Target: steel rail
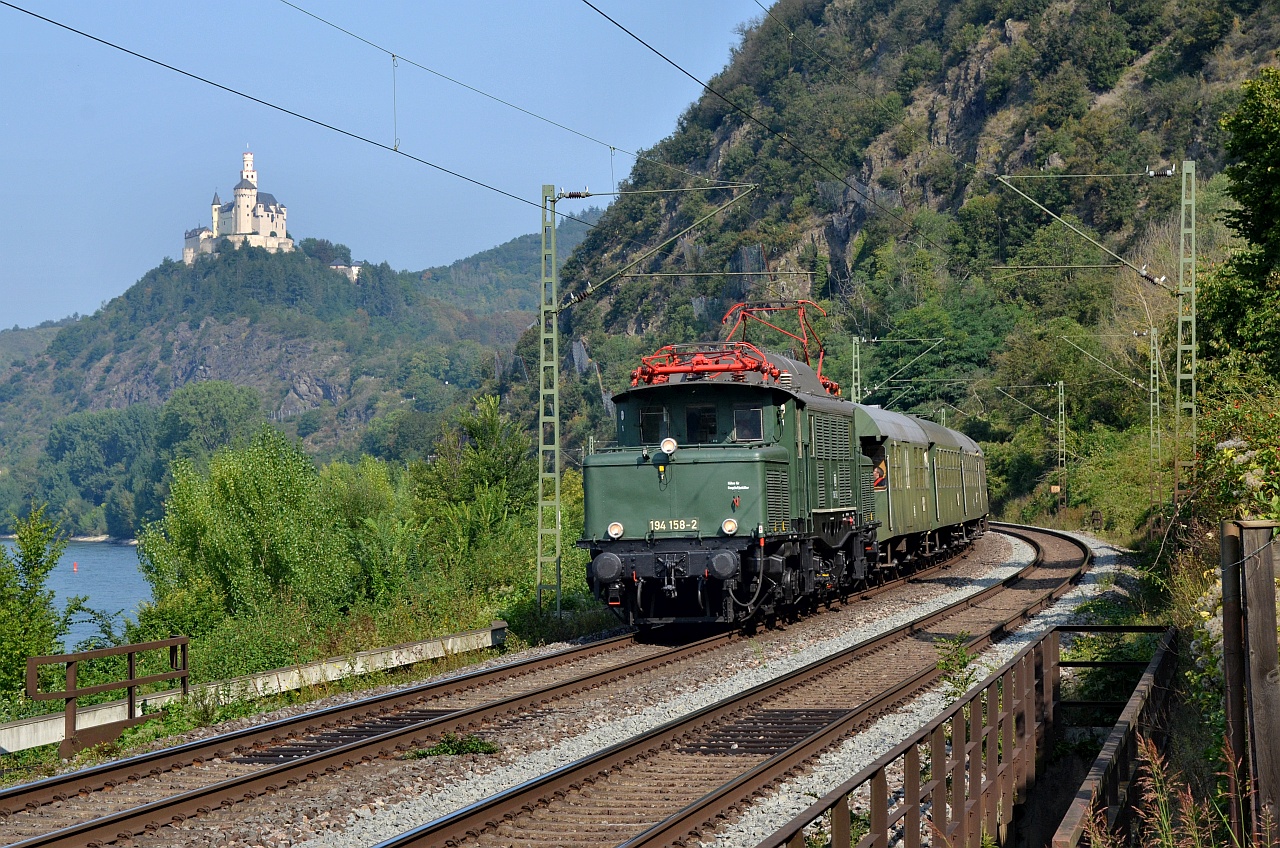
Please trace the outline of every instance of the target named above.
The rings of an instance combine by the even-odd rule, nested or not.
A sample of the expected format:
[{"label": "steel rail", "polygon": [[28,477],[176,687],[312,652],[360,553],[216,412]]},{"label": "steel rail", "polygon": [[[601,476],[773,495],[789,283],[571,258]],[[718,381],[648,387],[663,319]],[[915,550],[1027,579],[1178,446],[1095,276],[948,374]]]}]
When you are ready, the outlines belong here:
[{"label": "steel rail", "polygon": [[12,844],[9,848],[59,848],[126,839],[148,830],[272,792],[415,746],[418,737],[436,738],[446,733],[461,732],[493,719],[632,675],[642,673],[714,649],[736,637],[732,634],[720,634],[617,666],[573,678],[542,689],[467,708],[303,757],[295,758],[248,773]]},{"label": "steel rail", "polygon": [[[224,757],[249,748],[280,744],[305,733],[386,714],[415,701],[468,691],[513,677],[535,673],[627,647],[636,641],[635,634],[624,634],[558,653],[474,671],[341,705],[337,705],[224,734],[0,790],[0,822],[7,815],[130,780],[153,776],[213,757]],[[955,564],[967,554],[967,549],[926,568],[851,593],[844,603],[868,599]]]},{"label": "steel rail", "polygon": [[167,771],[256,746],[276,744],[304,733],[387,713],[416,701],[465,691],[494,683],[501,680],[545,670],[627,647],[634,642],[634,635],[624,634],[577,648],[475,671],[315,711],[129,758],[0,790],[0,821],[7,814],[33,808],[77,794]]},{"label": "steel rail", "polygon": [[[670,746],[704,726],[748,712],[752,706],[825,675],[829,670],[914,634],[1005,591],[1042,563],[1042,550],[1033,538],[1011,527],[1003,532],[1023,538],[1037,550],[1033,564],[972,596],[770,681],[670,722],[505,791],[379,843],[377,848],[398,848],[455,845],[506,819],[513,819],[555,797],[574,792],[639,759],[645,752]],[[882,710],[934,681],[940,673],[934,664],[911,675],[905,683],[885,691],[848,712],[829,727],[815,732],[797,745],[755,767],[666,820],[622,844],[628,846],[677,844],[689,834],[699,834],[710,823],[722,818],[726,809],[733,809]],[[1089,564],[1087,547],[1078,565],[1051,590],[969,641],[969,647],[980,647],[999,637],[1012,625],[1026,619],[1065,593]]]}]

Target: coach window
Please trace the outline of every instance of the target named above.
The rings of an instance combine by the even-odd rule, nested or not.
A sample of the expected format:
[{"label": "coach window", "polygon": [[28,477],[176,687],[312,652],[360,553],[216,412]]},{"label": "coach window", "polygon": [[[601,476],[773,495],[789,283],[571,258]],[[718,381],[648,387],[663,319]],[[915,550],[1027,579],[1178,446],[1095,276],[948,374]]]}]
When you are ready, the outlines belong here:
[{"label": "coach window", "polygon": [[640,414],[640,439],[642,445],[656,445],[669,435],[668,418],[665,408],[658,407],[643,408]]},{"label": "coach window", "polygon": [[758,407],[739,407],[734,410],[734,440],[739,442],[756,441],[763,441],[764,436],[763,431],[762,409]]},{"label": "coach window", "polygon": [[714,443],[718,441],[718,434],[716,408],[710,405],[686,406],[686,438],[689,444],[703,444]]}]

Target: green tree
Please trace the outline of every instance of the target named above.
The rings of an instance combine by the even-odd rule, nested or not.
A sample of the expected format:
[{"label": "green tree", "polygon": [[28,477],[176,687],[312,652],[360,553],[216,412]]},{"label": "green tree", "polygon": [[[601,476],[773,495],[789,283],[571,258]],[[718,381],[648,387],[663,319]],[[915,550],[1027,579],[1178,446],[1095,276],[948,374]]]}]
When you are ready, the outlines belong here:
[{"label": "green tree", "polygon": [[255,389],[237,386],[225,381],[212,380],[188,384],[174,392],[162,408],[157,431],[157,446],[162,460],[189,459],[201,466],[219,448],[247,440],[262,423],[261,397]]},{"label": "green tree", "polygon": [[320,616],[349,605],[357,594],[358,571],[348,552],[339,518],[322,498],[320,477],[312,461],[277,431],[265,425],[249,445],[241,449],[220,448],[203,474],[188,459],[174,464],[172,489],[163,520],[148,526],[138,541],[141,569],[152,588],[156,605],[142,616],[192,635],[206,631],[223,617],[261,614],[282,596],[291,597]]},{"label": "green tree", "polygon": [[55,524],[45,517],[45,506],[34,506],[26,518],[13,517],[16,533],[13,551],[0,544],[0,696],[20,693],[24,686],[27,657],[60,653],[60,639],[67,631],[71,617],[83,604],[83,598],[74,598],[63,612],[57,612],[54,603],[55,592],[46,588],[47,578],[66,548],[66,541]]},{"label": "green tree", "polygon": [[1263,68],[1257,78],[1244,83],[1242,100],[1237,109],[1222,119],[1222,127],[1230,134],[1225,147],[1238,161],[1226,169],[1230,184],[1229,194],[1240,204],[1239,208],[1226,213],[1227,222],[1256,249],[1261,251],[1263,264],[1272,271],[1280,262],[1280,68]]},{"label": "green tree", "polygon": [[1225,213],[1226,223],[1246,240],[1249,247],[1236,253],[1226,266],[1204,278],[1201,301],[1201,334],[1207,355],[1225,355],[1234,351],[1255,357],[1271,375],[1280,375],[1280,251],[1280,69],[1266,68],[1254,79],[1244,84],[1241,105],[1222,120],[1222,128],[1228,132],[1227,150],[1238,161],[1226,170],[1230,184],[1227,192],[1240,206]]},{"label": "green tree", "polygon": [[532,503],[537,480],[537,469],[532,457],[532,442],[506,414],[501,413],[497,396],[485,396],[477,399],[473,410],[460,416],[456,426],[445,429],[436,445],[436,457],[432,462],[416,464],[414,473],[422,499],[455,504],[473,503],[484,490],[501,490],[501,507],[519,509]]}]

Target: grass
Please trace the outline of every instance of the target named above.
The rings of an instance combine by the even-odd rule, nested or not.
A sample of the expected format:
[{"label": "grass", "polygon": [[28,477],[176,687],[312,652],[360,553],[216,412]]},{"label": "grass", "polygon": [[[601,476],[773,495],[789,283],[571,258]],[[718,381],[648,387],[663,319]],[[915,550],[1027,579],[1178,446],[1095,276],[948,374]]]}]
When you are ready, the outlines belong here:
[{"label": "grass", "polygon": [[967,631],[961,631],[954,636],[935,640],[934,645],[938,654],[937,667],[939,671],[945,697],[954,699],[965,693],[976,682],[978,670],[972,666],[978,655],[966,647],[971,637]]},{"label": "grass", "polygon": [[496,753],[501,749],[497,745],[472,734],[461,736],[447,733],[434,745],[425,749],[419,749],[404,755],[403,759],[418,759],[439,756],[457,756],[470,754],[487,755]]},{"label": "grass", "polygon": [[1257,824],[1256,832],[1237,839],[1229,826],[1230,816],[1225,797],[1199,799],[1188,780],[1172,765],[1150,738],[1140,737],[1138,745],[1143,772],[1136,784],[1140,797],[1135,833],[1127,838],[1109,828],[1105,811],[1098,811],[1085,828],[1093,848],[1120,848],[1132,844],[1140,844],[1152,848],[1209,848],[1213,846],[1231,846],[1235,848],[1274,845],[1277,834],[1276,823],[1267,818]]}]

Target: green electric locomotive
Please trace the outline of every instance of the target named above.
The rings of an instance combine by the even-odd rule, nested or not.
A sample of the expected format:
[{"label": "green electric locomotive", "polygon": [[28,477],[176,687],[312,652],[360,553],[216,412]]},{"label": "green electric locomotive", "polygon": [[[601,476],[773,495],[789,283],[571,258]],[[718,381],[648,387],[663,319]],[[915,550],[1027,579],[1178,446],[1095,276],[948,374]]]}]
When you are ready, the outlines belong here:
[{"label": "green electric locomotive", "polygon": [[[669,346],[646,358],[632,376],[632,388],[616,396],[617,443],[584,458],[585,533],[579,545],[591,551],[588,579],[593,592],[626,622],[643,626],[671,623],[734,623],[812,607],[957,549],[985,531],[987,512],[986,478],[981,448],[967,436],[929,421],[841,399],[838,386],[802,360],[763,351],[745,340],[714,344]],[[738,305],[739,323],[785,307],[777,305]],[[800,325],[809,330],[801,302]]]}]

